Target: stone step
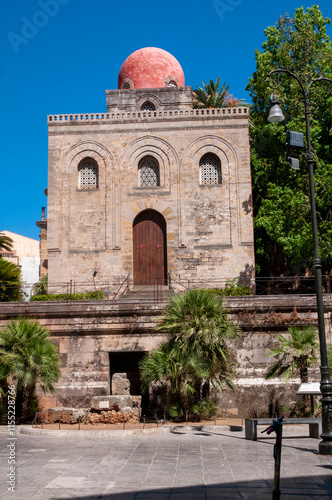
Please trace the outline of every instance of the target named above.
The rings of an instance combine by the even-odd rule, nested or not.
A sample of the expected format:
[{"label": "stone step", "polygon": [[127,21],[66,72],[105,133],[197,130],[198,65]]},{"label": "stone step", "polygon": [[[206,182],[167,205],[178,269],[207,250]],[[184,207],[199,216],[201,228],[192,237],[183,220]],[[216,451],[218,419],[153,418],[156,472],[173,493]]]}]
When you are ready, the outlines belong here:
[{"label": "stone step", "polygon": [[144,299],[155,300],[163,300],[171,297],[174,293],[174,291],[169,289],[167,286],[160,286],[156,287],[149,285],[145,286],[141,285],[136,285],[138,286],[133,286],[124,293],[121,297],[123,299],[131,299],[140,300]]}]

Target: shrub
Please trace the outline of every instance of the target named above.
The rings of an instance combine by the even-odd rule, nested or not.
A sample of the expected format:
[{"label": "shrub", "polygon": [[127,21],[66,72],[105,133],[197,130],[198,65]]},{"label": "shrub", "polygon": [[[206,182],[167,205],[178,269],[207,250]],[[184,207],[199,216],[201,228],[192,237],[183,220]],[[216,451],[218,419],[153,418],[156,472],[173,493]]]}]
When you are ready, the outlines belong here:
[{"label": "shrub", "polygon": [[68,294],[70,293],[63,294],[47,295],[49,294],[39,295],[35,295],[31,297],[30,301],[65,301],[76,300],[74,301],[83,300],[94,300],[98,299],[99,300],[104,298],[104,292],[100,291],[95,292],[82,293],[78,293]]},{"label": "shrub", "polygon": [[218,400],[215,398],[207,398],[199,401],[195,404],[193,405],[192,410],[193,414],[199,418],[200,419],[207,419],[218,414],[219,410],[218,405]]},{"label": "shrub", "polygon": [[33,294],[36,295],[46,295],[47,293],[48,282],[48,278],[47,276],[43,276],[33,287]]},{"label": "shrub", "polygon": [[226,284],[224,289],[219,288],[207,289],[206,292],[212,295],[219,296],[240,296],[251,295],[252,291],[248,288],[243,285],[239,284],[236,278],[235,279],[226,281]]}]

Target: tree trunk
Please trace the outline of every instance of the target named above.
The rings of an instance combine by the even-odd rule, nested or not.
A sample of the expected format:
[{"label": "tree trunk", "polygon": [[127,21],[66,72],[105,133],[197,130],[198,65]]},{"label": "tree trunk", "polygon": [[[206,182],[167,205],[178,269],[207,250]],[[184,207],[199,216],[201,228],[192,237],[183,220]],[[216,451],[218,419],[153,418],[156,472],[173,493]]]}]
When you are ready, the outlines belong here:
[{"label": "tree trunk", "polygon": [[[308,383],[308,360],[307,356],[305,356],[300,358],[299,362],[300,376],[301,383]],[[310,400],[309,395],[302,395],[301,413],[305,416],[311,416],[310,407]]]},{"label": "tree trunk", "polygon": [[22,408],[22,413],[21,417],[23,422],[25,422],[29,415],[29,411],[30,411],[35,390],[35,386],[29,386],[25,388],[23,401]]}]

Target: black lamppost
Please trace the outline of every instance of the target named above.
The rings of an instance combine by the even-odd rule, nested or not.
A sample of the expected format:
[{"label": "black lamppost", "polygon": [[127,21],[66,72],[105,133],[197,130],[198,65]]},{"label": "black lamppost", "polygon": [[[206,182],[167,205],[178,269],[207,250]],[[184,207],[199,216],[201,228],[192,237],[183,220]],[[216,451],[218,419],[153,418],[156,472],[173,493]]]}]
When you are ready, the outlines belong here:
[{"label": "black lamppost", "polygon": [[[322,397],[321,401],[322,405],[322,432],[321,436],[322,440],[319,444],[319,453],[326,455],[332,455],[332,384],[329,369],[327,355],[324,314],[321,272],[321,263],[319,255],[316,207],[313,170],[314,168],[314,163],[311,145],[309,118],[310,111],[309,106],[309,93],[312,85],[321,82],[327,82],[332,83],[332,80],[321,76],[311,81],[307,86],[303,85],[299,78],[293,73],[286,69],[277,69],[272,71],[268,74],[267,81],[268,83],[271,76],[276,74],[285,73],[297,81],[301,90],[304,99],[307,147],[307,162],[309,177],[310,201],[311,210],[312,232],[314,252],[314,262],[316,295],[317,305],[319,337],[320,343],[321,371],[321,389]],[[284,119],[276,94],[272,94],[272,105],[268,119],[271,122],[278,122]]]}]

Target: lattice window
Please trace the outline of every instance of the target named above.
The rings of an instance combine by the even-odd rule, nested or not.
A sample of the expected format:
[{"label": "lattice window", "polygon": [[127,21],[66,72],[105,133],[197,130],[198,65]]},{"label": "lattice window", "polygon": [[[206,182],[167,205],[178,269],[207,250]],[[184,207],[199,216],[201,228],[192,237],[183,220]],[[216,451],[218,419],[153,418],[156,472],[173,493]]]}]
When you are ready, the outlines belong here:
[{"label": "lattice window", "polygon": [[78,168],[79,174],[79,189],[98,189],[99,180],[98,177],[98,164],[94,159],[90,158],[84,158],[80,163]]},{"label": "lattice window", "polygon": [[130,89],[130,85],[129,82],[126,82],[124,83],[122,88],[125,89]]},{"label": "lattice window", "polygon": [[159,163],[153,156],[148,156],[144,158],[139,162],[139,184],[141,187],[150,186],[159,186],[160,184]]},{"label": "lattice window", "polygon": [[172,80],[168,83],[168,87],[175,87],[176,89],[177,85],[176,82],[173,80]]},{"label": "lattice window", "polygon": [[215,154],[208,153],[201,158],[200,163],[200,185],[216,185],[221,184],[221,165],[220,160]]},{"label": "lattice window", "polygon": [[143,103],[141,107],[141,110],[146,111],[154,111],[155,109],[155,108],[154,104],[149,101],[147,101]]}]

